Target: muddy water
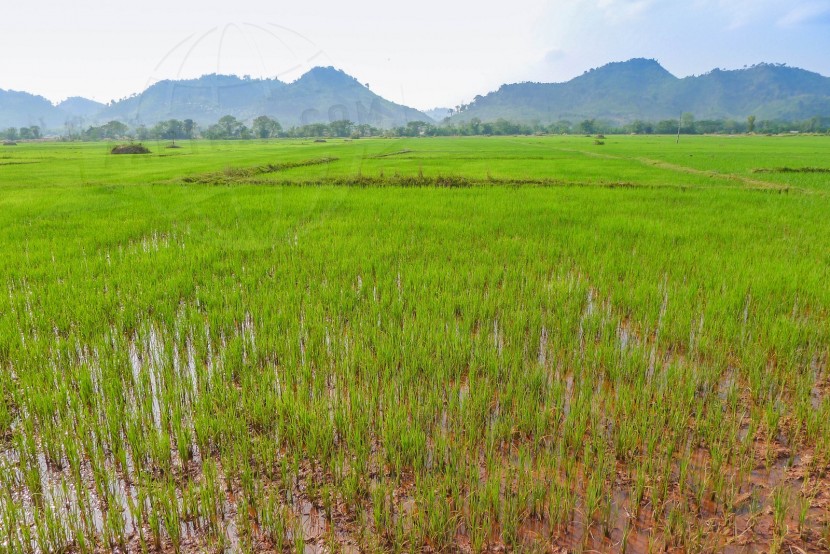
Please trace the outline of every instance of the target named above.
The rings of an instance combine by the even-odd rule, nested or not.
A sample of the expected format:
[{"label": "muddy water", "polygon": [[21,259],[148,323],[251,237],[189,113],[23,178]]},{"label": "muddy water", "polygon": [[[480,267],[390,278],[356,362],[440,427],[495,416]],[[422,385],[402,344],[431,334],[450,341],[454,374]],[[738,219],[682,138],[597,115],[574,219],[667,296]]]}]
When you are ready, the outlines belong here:
[{"label": "muddy water", "polygon": [[[820,541],[830,499],[830,484],[825,477],[812,483],[812,507],[807,510],[807,527],[799,532],[795,503],[805,487],[809,454],[795,455],[791,463],[782,446],[784,439],[778,436],[769,469],[762,464],[771,445],[757,444],[754,459],[758,461],[735,494],[735,516],[724,514],[722,499],[714,498],[708,485],[699,503],[694,497],[694,487],[711,479],[712,455],[707,449],[692,447],[686,489],[677,488],[678,468],[673,467],[667,499],[658,509],[651,505],[647,489],[641,508],[632,507],[630,478],[625,467],[617,467],[607,522],[585,518],[585,498],[578,498],[568,523],[557,529],[538,516],[524,517],[519,529],[519,542],[530,550],[534,545],[544,550],[649,552],[654,551],[680,551],[685,543],[687,551],[750,552],[764,550],[775,540],[775,521],[770,507],[773,491],[782,489],[792,505],[783,521],[788,531],[781,545],[808,552],[828,546]],[[138,531],[130,515],[130,505],[139,501],[132,485],[132,460],[128,460],[126,475],[121,475],[110,457],[105,468],[112,476],[103,499],[95,489],[92,467],[85,461],[82,471],[83,491],[77,489],[69,470],[50,467],[41,452],[37,461],[43,484],[43,499],[56,510],[80,515],[79,496],[89,497],[92,525],[99,534],[103,532],[107,504],[115,503],[124,517],[124,527],[133,551]],[[356,520],[371,522],[371,510],[367,507],[360,516],[336,511],[329,519],[320,505],[308,498],[299,479],[286,504],[301,530],[305,553],[330,552],[333,544],[343,552],[361,552],[361,531]],[[130,344],[129,355],[134,382],[147,375],[152,402],[152,420],[157,430],[161,428],[160,370],[164,348],[160,332],[151,326],[143,340],[136,336]],[[687,361],[657,347],[660,324],[649,339],[627,322],[617,324],[617,338],[621,353],[648,350],[650,374],[662,365]],[[245,543],[237,527],[238,490],[224,486],[226,478],[220,469],[219,479],[226,494],[223,504],[222,525],[226,552],[239,552]],[[198,392],[195,354],[191,334],[183,346],[173,344],[175,371],[185,376]],[[407,532],[419,507],[412,494],[412,478],[395,492],[394,521],[405,520]],[[182,522],[183,550],[197,552],[207,547],[205,521]],[[685,541],[668,536],[665,527],[672,508],[689,509]],[[11,448],[0,454],[0,468],[10,474],[9,482],[25,483],[19,471],[19,455]],[[245,356],[255,355],[256,343],[253,321],[248,313],[241,324]],[[610,313],[606,305],[598,309],[593,291],[589,290],[580,327],[580,338],[584,350],[583,322],[601,310]],[[568,413],[575,393],[574,372],[564,371],[564,412]],[[33,516],[36,504],[25,486],[15,488],[16,497]],[[208,359],[206,371],[211,372],[226,343],[223,336],[214,355],[208,328]],[[505,550],[497,524],[493,524],[487,549],[493,551]],[[537,362],[544,367],[547,363],[547,330],[542,328]],[[498,319],[493,321],[492,344],[500,354],[504,342]],[[455,540],[462,551],[469,549],[469,534],[461,523]],[[464,380],[457,385],[460,405],[470,397],[470,381]],[[268,551],[269,545],[254,525],[254,550]],[[200,454],[197,450],[189,469],[191,479],[199,480]],[[496,425],[502,409],[496,401],[489,413],[489,425]],[[507,456],[503,467],[507,473],[517,469],[517,459]],[[825,385],[817,381],[814,398],[827,398]],[[726,464],[722,471],[728,484],[737,469]],[[707,536],[700,542],[694,542],[695,528],[705,528]],[[92,371],[93,385],[101,394],[100,373]],[[445,412],[439,419],[439,425],[446,433],[450,426]],[[579,470],[580,478],[570,485],[583,490],[584,470]],[[176,468],[184,468],[175,451],[170,453]],[[295,528],[288,527],[286,541],[293,544]],[[327,384],[330,396],[338,393],[335,381]],[[331,477],[314,474],[313,480],[330,483]],[[305,365],[305,345],[302,333],[298,340]],[[96,354],[82,351],[85,361],[94,362]],[[184,366],[179,367],[179,352],[187,352]],[[305,460],[303,472],[312,472],[313,463]],[[816,374],[824,373],[818,365],[827,362],[816,360]],[[179,512],[183,511],[183,498],[177,497]],[[380,531],[367,524],[368,533]],[[726,380],[738,378],[728,371]],[[724,394],[732,385],[721,387]],[[667,303],[664,297],[661,318]],[[648,483],[649,489],[660,484]]]}]

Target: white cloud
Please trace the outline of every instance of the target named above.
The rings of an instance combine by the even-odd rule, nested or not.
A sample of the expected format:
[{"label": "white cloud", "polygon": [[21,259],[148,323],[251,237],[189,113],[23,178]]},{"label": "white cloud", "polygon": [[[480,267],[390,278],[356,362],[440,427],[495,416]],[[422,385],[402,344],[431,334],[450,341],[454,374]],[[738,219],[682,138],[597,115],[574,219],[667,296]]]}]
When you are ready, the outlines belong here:
[{"label": "white cloud", "polygon": [[788,11],[777,23],[783,27],[796,27],[802,25],[814,23],[822,23],[826,24],[830,23],[830,2],[811,2],[799,5]]}]

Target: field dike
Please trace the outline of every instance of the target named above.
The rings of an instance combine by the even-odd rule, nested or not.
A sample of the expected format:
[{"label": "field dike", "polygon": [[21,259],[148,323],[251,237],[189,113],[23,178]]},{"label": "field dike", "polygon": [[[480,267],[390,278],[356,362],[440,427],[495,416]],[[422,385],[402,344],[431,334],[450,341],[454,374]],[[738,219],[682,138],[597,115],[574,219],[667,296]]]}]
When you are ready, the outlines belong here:
[{"label": "field dike", "polygon": [[757,168],[753,169],[753,173],[796,173],[819,174],[830,173],[830,168],[812,167],[790,168],[792,167],[778,167],[776,168]]},{"label": "field dike", "polygon": [[381,159],[385,158],[413,153],[413,150],[408,149],[405,149],[398,151],[379,154],[370,157],[373,159]]},{"label": "field dike", "polygon": [[569,182],[557,179],[533,179],[487,178],[470,178],[459,175],[409,175],[371,176],[358,174],[349,176],[332,176],[315,179],[267,179],[245,178],[233,181],[215,182],[209,184],[230,185],[287,186],[307,187],[328,186],[366,188],[458,188],[491,187],[546,187],[633,188],[651,189],[656,188],[675,188],[679,190],[693,188],[688,186],[653,186],[620,181],[605,181],[594,183]]},{"label": "field dike", "polygon": [[[475,178],[451,174],[426,175],[421,172],[411,175],[402,175],[397,173],[390,175],[381,174],[376,176],[359,174],[351,175],[327,176],[312,179],[306,178],[258,178],[267,175],[271,175],[299,168],[331,164],[339,160],[335,157],[325,157],[299,161],[248,167],[229,167],[219,172],[211,172],[183,177],[171,182],[190,185],[210,185],[225,186],[236,185],[291,186],[311,187],[316,186],[338,186],[368,188],[399,187],[408,188],[464,188],[496,186],[561,187],[638,188],[666,188],[621,181],[602,181],[595,183],[577,183],[551,178],[499,178],[490,176],[483,178]],[[383,157],[404,154],[410,151],[400,151],[376,157]],[[691,188],[687,186],[675,186],[679,189]]]},{"label": "field dike", "polygon": [[[323,157],[298,161],[286,162],[247,167],[229,167],[217,172],[210,172],[182,177],[172,182],[186,184],[229,186],[234,185],[383,187],[444,188],[467,188],[483,186],[575,187],[624,188],[675,188],[681,190],[704,188],[699,186],[666,184],[654,185],[612,180],[588,183],[576,182],[555,178],[505,178],[488,176],[483,178],[477,178],[452,174],[426,175],[420,170],[417,174],[367,175],[359,173],[352,175],[329,175],[312,179],[300,177],[274,178],[275,174],[301,168],[328,165],[340,160],[336,157]],[[765,192],[790,192],[815,193],[802,189],[734,174],[700,170],[645,157],[624,157],[574,149],[556,148],[560,151],[577,154],[593,158],[632,161],[644,165],[677,172],[739,183],[745,188]],[[753,173],[828,173],[830,169],[810,167],[802,168],[753,169]],[[414,150],[405,149],[398,151],[373,155],[369,159],[379,159],[410,154]]]},{"label": "field dike", "polygon": [[[589,157],[601,159],[634,161],[644,165],[687,174],[738,182],[742,183],[745,187],[763,191],[782,192],[788,192],[795,189],[801,192],[808,192],[801,189],[796,189],[788,185],[755,179],[735,174],[701,170],[646,157],[634,157],[616,156],[575,149],[556,148],[563,152],[579,154]],[[755,170],[754,173],[771,173],[777,171],[763,171]]]},{"label": "field dike", "polygon": [[229,167],[219,172],[213,172],[183,177],[179,181],[188,184],[203,184],[226,185],[255,177],[260,175],[276,173],[299,168],[331,164],[339,159],[335,157],[324,157],[292,162],[287,162],[263,165],[244,168]]}]

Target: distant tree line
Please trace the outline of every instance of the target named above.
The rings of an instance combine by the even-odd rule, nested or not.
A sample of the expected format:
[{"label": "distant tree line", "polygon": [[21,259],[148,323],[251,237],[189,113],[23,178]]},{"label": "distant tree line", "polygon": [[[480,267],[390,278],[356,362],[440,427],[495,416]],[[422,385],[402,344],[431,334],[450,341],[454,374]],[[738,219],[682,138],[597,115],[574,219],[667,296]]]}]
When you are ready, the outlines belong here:
[{"label": "distant tree line", "polygon": [[[807,120],[797,121],[771,120],[759,120],[754,116],[749,116],[746,120],[740,121],[732,119],[708,119],[696,120],[692,114],[686,113],[679,119],[662,120],[655,123],[638,120],[626,125],[615,128],[602,129],[598,132],[605,132],[612,133],[617,132],[641,134],[671,134],[679,132],[683,134],[734,134],[749,133],[774,134],[791,132],[824,133],[830,132],[830,117],[821,117],[817,116]],[[598,123],[597,127],[605,127]]]},{"label": "distant tree line", "polygon": [[35,126],[15,128],[16,127],[10,127],[0,132],[0,139],[9,141],[38,139],[42,137],[41,128],[35,125]]},{"label": "distant tree line", "polygon": [[[249,125],[231,115],[222,116],[216,123],[201,129],[192,119],[162,121],[150,127],[141,125],[133,129],[120,121],[113,121],[78,132],[68,132],[68,140],[168,140],[172,141],[199,138],[211,140],[245,140],[279,138],[320,138],[331,137],[355,139],[365,137],[474,136],[530,135],[539,134],[713,134],[736,134],[749,133],[776,134],[792,132],[830,133],[830,117],[815,117],[804,121],[759,120],[753,115],[742,121],[727,119],[697,119],[690,113],[684,113],[681,118],[655,121],[636,120],[625,124],[596,119],[586,119],[576,122],[563,120],[548,124],[512,122],[502,118],[492,122],[484,122],[477,118],[457,123],[446,121],[440,125],[417,120],[391,129],[382,129],[366,124],[356,124],[348,120],[340,120],[327,123],[313,123],[284,129],[278,121],[265,115],[254,118]],[[40,128],[10,128],[0,134],[6,140],[41,138]]]},{"label": "distant tree line", "polygon": [[325,137],[357,138],[383,135],[385,131],[366,124],[356,124],[348,120],[341,120],[328,123],[316,123],[294,127],[285,130],[279,122],[265,115],[254,118],[249,126],[232,115],[225,115],[214,124],[202,129],[191,119],[179,120],[173,119],[160,122],[150,127],[142,125],[132,129],[122,122],[112,121],[100,126],[91,126],[80,132],[68,131],[66,138],[70,140],[110,140],[132,139],[141,141],[152,140],[180,140],[200,138],[212,140],[244,140],[278,138],[302,138]]},{"label": "distant tree line", "polygon": [[396,136],[457,136],[494,135],[572,134],[678,134],[729,134],[753,133],[774,134],[793,132],[822,133],[830,133],[830,117],[814,117],[805,121],[759,120],[753,115],[742,121],[727,119],[716,119],[696,120],[692,114],[686,113],[679,119],[667,119],[654,122],[639,120],[624,124],[594,119],[587,119],[576,122],[563,120],[548,124],[534,123],[520,123],[499,119],[494,122],[482,122],[478,117],[462,123],[446,122],[440,126],[423,122],[411,122],[405,126],[398,127],[390,131]]}]

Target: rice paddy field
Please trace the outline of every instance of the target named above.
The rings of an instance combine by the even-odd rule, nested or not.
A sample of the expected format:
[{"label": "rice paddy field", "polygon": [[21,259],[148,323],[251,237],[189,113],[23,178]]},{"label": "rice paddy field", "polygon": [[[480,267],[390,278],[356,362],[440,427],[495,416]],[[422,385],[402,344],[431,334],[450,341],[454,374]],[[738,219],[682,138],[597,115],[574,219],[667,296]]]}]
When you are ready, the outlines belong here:
[{"label": "rice paddy field", "polygon": [[13,553],[169,552],[830,552],[830,137],[654,137],[589,137],[466,138],[184,143],[176,150],[152,143],[150,155],[111,156],[112,143],[29,143],[0,149],[0,548]]}]

